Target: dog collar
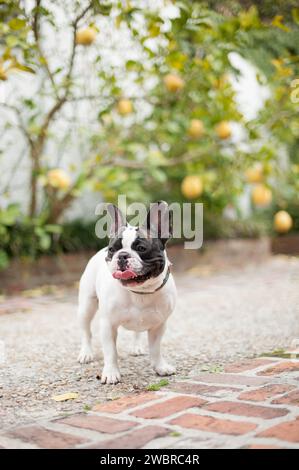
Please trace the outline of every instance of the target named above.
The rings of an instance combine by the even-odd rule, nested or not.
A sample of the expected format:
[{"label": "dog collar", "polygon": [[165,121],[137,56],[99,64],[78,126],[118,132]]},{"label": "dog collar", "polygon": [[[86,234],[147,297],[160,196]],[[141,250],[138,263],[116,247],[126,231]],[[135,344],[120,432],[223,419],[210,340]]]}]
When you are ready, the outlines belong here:
[{"label": "dog collar", "polygon": [[170,269],[168,266],[167,272],[164,279],[159,287],[153,291],[149,292],[142,292],[131,290],[129,291],[138,294],[144,295],[147,294],[153,294],[155,293],[164,287],[169,278],[170,274]]}]

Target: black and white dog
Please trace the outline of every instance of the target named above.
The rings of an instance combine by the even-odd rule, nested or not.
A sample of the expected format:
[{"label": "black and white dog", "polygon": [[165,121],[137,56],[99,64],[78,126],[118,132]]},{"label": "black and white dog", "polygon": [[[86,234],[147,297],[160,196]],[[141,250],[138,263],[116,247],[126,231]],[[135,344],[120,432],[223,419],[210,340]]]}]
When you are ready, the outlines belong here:
[{"label": "black and white dog", "polygon": [[[89,262],[81,278],[79,292],[79,320],[82,331],[82,345],[78,359],[80,363],[87,363],[93,360],[90,325],[96,311],[100,306],[100,331],[104,357],[104,366],[101,378],[102,383],[113,384],[119,382],[121,378],[117,358],[116,342],[118,327],[122,326],[127,329],[135,331],[135,340],[133,354],[140,355],[140,335],[142,331],[147,331],[151,363],[157,374],[163,376],[175,373],[175,368],[166,362],[161,353],[160,344],[165,328],[167,319],[174,309],[176,301],[176,289],[165,247],[167,241],[171,233],[171,218],[168,205],[162,201],[152,205],[144,225],[137,227],[128,225],[125,219],[116,206],[108,204],[107,209],[112,218],[112,235],[108,246],[97,253]],[[169,229],[166,238],[161,228],[165,220]]]}]

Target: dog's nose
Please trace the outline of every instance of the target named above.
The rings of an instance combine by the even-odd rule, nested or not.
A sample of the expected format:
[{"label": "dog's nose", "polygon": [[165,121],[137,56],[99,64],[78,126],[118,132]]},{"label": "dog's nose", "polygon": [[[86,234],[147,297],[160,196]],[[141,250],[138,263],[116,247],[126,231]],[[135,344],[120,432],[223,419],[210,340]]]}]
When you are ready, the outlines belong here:
[{"label": "dog's nose", "polygon": [[129,253],[125,252],[120,252],[118,255],[118,260],[121,262],[127,261],[130,256]]},{"label": "dog's nose", "polygon": [[125,271],[127,268],[127,264],[128,260],[130,257],[129,253],[125,252],[120,252],[118,255],[118,266],[121,271]]}]

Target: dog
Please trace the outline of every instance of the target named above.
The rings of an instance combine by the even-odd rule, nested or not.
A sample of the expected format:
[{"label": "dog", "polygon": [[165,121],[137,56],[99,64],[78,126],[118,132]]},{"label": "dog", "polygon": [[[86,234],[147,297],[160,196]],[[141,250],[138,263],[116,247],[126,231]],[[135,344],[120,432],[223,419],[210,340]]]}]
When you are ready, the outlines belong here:
[{"label": "dog", "polygon": [[[175,373],[175,367],[169,364],[164,358],[161,352],[161,342],[166,326],[166,321],[175,308],[177,294],[174,280],[170,270],[171,263],[168,259],[166,251],[166,243],[171,236],[172,228],[171,213],[166,202],[160,201],[151,205],[144,223],[139,226],[132,226],[128,224],[119,209],[113,204],[107,204],[107,211],[110,215],[112,220],[108,246],[98,252],[89,262],[80,280],[78,317],[82,333],[82,344],[78,359],[79,363],[87,363],[93,360],[93,354],[91,344],[91,322],[99,306],[100,312],[100,333],[104,359],[104,365],[101,377],[101,384],[117,384],[121,379],[118,363],[116,346],[117,334],[119,326],[135,332],[135,337],[133,354],[138,355],[142,353],[140,344],[141,332],[147,331],[151,365],[156,373],[161,376],[171,375]],[[168,229],[166,235],[162,228],[166,222]]]}]

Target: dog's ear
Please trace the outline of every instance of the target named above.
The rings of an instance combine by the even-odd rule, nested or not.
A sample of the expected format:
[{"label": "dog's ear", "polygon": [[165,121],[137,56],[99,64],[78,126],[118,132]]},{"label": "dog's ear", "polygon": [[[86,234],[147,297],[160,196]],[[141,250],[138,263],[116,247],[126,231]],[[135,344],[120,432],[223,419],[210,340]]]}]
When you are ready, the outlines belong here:
[{"label": "dog's ear", "polygon": [[151,204],[147,216],[146,220],[143,227],[151,238],[159,238],[162,242],[164,246],[172,235],[172,214],[169,209],[168,204],[164,201],[158,201],[158,202]]},{"label": "dog's ear", "polygon": [[119,233],[121,228],[125,227],[127,224],[126,220],[124,216],[120,210],[119,211],[118,207],[113,204],[110,203],[106,205],[107,212],[108,212],[111,218],[111,222],[109,234],[109,238],[116,238]]}]

